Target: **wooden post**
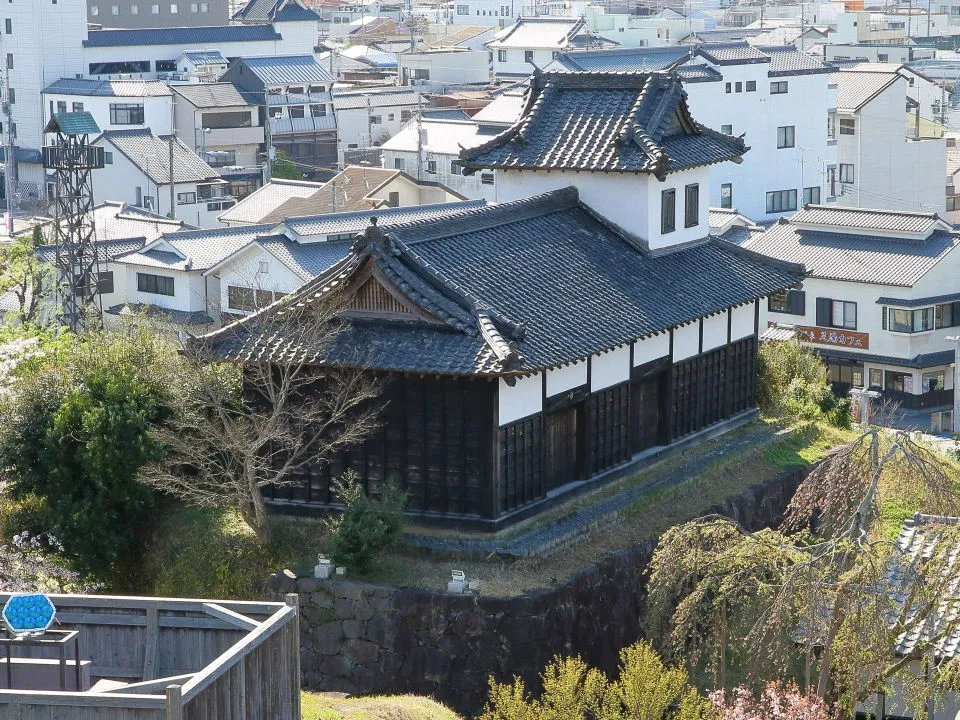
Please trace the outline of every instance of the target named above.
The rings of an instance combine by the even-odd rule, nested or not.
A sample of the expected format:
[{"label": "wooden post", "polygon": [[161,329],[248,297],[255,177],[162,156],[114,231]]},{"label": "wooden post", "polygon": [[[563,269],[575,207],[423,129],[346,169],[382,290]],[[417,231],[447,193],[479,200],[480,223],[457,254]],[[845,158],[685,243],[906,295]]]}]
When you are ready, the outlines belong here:
[{"label": "wooden post", "polygon": [[183,710],[183,705],[181,685],[171,685],[166,688],[166,720],[183,720],[184,715]]},{"label": "wooden post", "polygon": [[300,689],[301,680],[300,653],[299,600],[299,595],[296,593],[289,593],[284,596],[286,604],[294,608],[295,612],[294,616],[291,622],[293,638],[293,661],[294,669],[293,676],[292,701],[292,707],[293,711],[291,720],[299,720],[301,716]]},{"label": "wooden post", "polygon": [[157,663],[159,626],[158,619],[158,607],[149,607],[146,611],[146,623],[143,670],[142,675],[142,680],[145,681],[157,679],[158,661]]}]

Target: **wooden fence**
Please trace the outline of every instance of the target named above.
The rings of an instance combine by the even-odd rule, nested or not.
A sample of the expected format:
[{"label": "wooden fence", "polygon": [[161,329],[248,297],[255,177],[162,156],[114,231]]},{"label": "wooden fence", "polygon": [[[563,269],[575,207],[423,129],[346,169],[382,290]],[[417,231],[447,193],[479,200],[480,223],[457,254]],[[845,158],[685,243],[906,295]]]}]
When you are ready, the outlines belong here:
[{"label": "wooden fence", "polygon": [[[300,720],[299,620],[296,594],[287,597],[287,603],[186,600],[177,599],[104,596],[52,595],[60,625],[80,629],[80,661],[91,661],[91,679],[116,681],[85,692],[46,692],[22,690],[0,690],[0,718],[15,720],[178,720]],[[45,658],[44,649],[25,647],[13,657]],[[0,593],[0,606],[10,596]]]}]

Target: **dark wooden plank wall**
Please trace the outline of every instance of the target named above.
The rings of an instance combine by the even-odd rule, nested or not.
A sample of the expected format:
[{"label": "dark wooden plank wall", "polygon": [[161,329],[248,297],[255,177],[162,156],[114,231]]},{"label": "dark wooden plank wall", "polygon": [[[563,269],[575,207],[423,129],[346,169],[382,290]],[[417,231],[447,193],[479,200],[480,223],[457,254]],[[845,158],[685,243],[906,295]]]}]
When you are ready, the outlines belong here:
[{"label": "dark wooden plank wall", "polygon": [[499,432],[500,475],[498,479],[498,514],[511,510],[543,497],[547,491],[544,486],[543,473],[545,462],[543,449],[545,445],[543,415],[538,414],[523,419],[501,428]]},{"label": "dark wooden plank wall", "polygon": [[587,441],[588,475],[594,474],[627,461],[633,456],[630,450],[630,383],[626,382],[592,394],[587,398]]},{"label": "dark wooden plank wall", "polygon": [[338,502],[331,492],[331,480],[350,468],[358,475],[368,495],[378,497],[385,481],[394,481],[406,492],[408,510],[454,515],[493,516],[492,484],[487,480],[492,474],[491,450],[494,438],[495,384],[489,381],[452,378],[405,376],[387,378],[379,399],[385,405],[379,430],[360,445],[305,470],[296,484],[265,489],[267,499],[321,505]]}]

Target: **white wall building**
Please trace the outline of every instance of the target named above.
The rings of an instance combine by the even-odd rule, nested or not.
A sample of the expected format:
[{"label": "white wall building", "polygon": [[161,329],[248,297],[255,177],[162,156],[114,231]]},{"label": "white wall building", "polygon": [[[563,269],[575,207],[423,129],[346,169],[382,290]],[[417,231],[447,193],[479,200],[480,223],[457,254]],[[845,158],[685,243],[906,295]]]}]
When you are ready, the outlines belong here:
[{"label": "white wall building", "polygon": [[43,90],[43,105],[49,118],[56,112],[69,112],[86,111],[90,113],[101,130],[121,130],[147,127],[159,134],[170,134],[173,119],[172,106],[172,92],[167,84],[159,80],[107,80],[62,78],[53,82]]},{"label": "white wall building", "polygon": [[810,275],[800,290],[774,297],[761,310],[761,327],[774,323],[796,326],[797,336],[817,350],[828,364],[830,380],[841,393],[858,386],[881,390],[887,399],[900,403],[903,413],[898,423],[939,431],[949,429],[953,387],[953,346],[945,340],[960,327],[960,251],[960,238],[937,214],[816,206],[812,206],[782,220],[763,233],[752,235],[742,246],[781,259],[804,263]]},{"label": "white wall building", "polygon": [[499,32],[486,45],[492,56],[492,69],[496,78],[524,78],[533,71],[535,65],[540,68],[546,67],[560,52],[579,49],[599,49],[616,46],[617,41],[606,38],[590,30],[583,18],[518,17],[513,23]]},{"label": "white wall building", "polygon": [[839,205],[850,207],[869,207],[943,213],[946,209],[944,182],[946,167],[946,144],[944,139],[906,136],[906,119],[908,79],[893,65],[890,72],[843,70],[830,76],[837,85],[836,114],[830,118],[830,127],[837,140],[837,168],[829,179]]},{"label": "white wall building", "polygon": [[214,227],[218,225],[216,216],[235,202],[230,195],[230,186],[220,175],[179,140],[174,141],[173,173],[171,173],[169,154],[170,145],[167,138],[154,136],[148,128],[139,130],[107,131],[95,140],[94,144],[105,148],[106,162],[105,168],[93,171],[93,191],[96,198],[122,201],[134,206],[146,208],[162,215],[171,216],[171,174],[173,178],[173,191],[174,217],[196,227]]},{"label": "white wall building", "polygon": [[413,85],[425,92],[442,92],[445,85],[464,84],[485,84],[489,82],[491,69],[487,51],[473,51],[463,48],[442,48],[405,53],[398,55],[398,77],[402,85]]},{"label": "white wall building", "polygon": [[706,21],[691,14],[686,16],[667,8],[653,16],[641,16],[624,13],[610,13],[602,5],[587,5],[585,19],[589,29],[600,35],[615,41],[622,47],[628,48],[639,47],[655,47],[675,45],[683,38],[695,32],[703,32],[706,28]]},{"label": "white wall building", "polygon": [[386,88],[333,93],[333,104],[337,119],[339,160],[342,165],[344,150],[363,149],[380,146],[396,134],[417,112],[422,103],[421,95],[417,88]]}]

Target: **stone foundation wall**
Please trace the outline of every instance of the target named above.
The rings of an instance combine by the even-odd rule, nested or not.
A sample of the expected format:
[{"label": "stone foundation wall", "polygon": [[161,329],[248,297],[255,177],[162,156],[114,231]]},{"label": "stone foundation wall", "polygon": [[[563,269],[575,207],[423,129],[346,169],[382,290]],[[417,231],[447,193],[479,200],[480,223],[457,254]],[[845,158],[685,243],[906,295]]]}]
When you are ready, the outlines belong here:
[{"label": "stone foundation wall", "polygon": [[[515,597],[457,596],[434,590],[388,587],[355,582],[294,579],[279,574],[271,577],[271,591],[300,593],[302,681],[305,688],[356,693],[426,693],[469,716],[483,708],[489,675],[503,681],[518,673],[533,688],[544,665],[558,654],[582,656],[587,662],[610,673],[616,669],[620,649],[640,639],[644,597],[645,570],[656,543],[651,541],[612,556],[551,589]],[[748,529],[757,529],[778,523],[805,471],[799,469],[756,487],[708,511],[735,519]]]}]

